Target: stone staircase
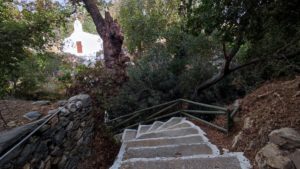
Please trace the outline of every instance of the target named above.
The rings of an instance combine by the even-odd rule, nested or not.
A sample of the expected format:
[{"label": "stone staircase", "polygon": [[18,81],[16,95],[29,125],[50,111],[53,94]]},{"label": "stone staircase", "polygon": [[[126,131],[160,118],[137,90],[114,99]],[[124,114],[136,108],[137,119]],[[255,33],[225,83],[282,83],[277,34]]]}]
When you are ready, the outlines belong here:
[{"label": "stone staircase", "polygon": [[122,146],[115,162],[111,169],[188,169],[250,169],[251,167],[250,163],[243,155],[243,153],[228,153],[228,152],[221,154],[217,147],[215,145],[211,144],[203,131],[192,123],[184,118],[178,117],[174,117],[166,122],[157,121],[150,125],[140,125],[137,130],[129,129],[125,130],[122,136]]}]

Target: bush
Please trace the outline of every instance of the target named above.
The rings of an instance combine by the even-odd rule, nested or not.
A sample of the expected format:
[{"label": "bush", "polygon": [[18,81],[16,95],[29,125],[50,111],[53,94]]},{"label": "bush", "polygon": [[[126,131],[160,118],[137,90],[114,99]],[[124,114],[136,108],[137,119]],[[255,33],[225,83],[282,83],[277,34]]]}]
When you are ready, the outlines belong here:
[{"label": "bush", "polygon": [[107,107],[109,98],[115,95],[116,95],[118,88],[114,80],[114,78],[113,74],[109,70],[105,69],[104,65],[100,62],[96,63],[95,67],[80,67],[80,71],[76,74],[72,84],[71,85],[67,90],[67,94],[70,96],[78,94],[83,93],[89,94],[99,109],[104,109]]}]

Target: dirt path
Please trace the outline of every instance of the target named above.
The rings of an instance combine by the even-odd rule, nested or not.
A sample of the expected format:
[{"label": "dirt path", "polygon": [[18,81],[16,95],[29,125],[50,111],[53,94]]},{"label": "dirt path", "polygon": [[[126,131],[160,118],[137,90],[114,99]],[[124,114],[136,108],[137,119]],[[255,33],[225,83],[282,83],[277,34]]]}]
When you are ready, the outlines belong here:
[{"label": "dirt path", "polygon": [[5,120],[7,122],[9,126],[5,128],[4,122],[0,118],[0,131],[18,126],[20,126],[29,123],[30,121],[23,117],[24,114],[30,111],[37,111],[44,115],[47,115],[48,111],[54,109],[58,107],[58,104],[54,103],[49,105],[39,106],[41,105],[32,105],[33,101],[17,100],[0,100],[0,109]]}]

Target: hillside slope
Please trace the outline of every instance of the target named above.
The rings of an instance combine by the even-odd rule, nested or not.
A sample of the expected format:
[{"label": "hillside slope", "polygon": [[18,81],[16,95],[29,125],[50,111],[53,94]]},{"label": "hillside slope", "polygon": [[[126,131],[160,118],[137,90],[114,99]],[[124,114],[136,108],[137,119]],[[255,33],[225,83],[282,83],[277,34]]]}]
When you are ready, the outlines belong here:
[{"label": "hillside slope", "polygon": [[[207,133],[212,142],[222,148],[228,149],[232,151],[240,151],[245,152],[246,157],[250,159],[255,168],[257,168],[255,161],[255,154],[269,141],[268,136],[271,131],[285,127],[295,128],[300,133],[300,75],[292,80],[277,80],[265,83],[255,90],[240,100],[240,110],[233,120],[235,121],[234,126],[229,134],[227,135],[205,125],[199,124]],[[224,117],[220,116],[215,119],[214,123],[224,123],[225,121]]]},{"label": "hillside slope", "polygon": [[238,116],[245,120],[240,121],[243,125],[242,135],[236,145],[234,149],[238,151],[244,151],[249,158],[253,160],[257,151],[265,145],[268,141],[268,134],[273,130],[285,127],[290,127],[300,131],[300,78],[298,75],[294,80],[269,82],[266,83],[248,95],[242,100],[241,109]]}]

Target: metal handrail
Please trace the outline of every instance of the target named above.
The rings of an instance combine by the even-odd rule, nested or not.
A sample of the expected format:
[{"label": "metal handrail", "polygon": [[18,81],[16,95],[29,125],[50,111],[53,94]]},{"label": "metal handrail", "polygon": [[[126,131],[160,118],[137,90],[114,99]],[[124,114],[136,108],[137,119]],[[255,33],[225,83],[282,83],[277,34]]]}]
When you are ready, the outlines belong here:
[{"label": "metal handrail", "polygon": [[204,123],[215,128],[219,130],[227,133],[228,131],[228,129],[221,127],[217,125],[204,120],[189,114],[184,112],[182,112],[182,114],[188,117],[192,118],[196,120]]},{"label": "metal handrail", "polygon": [[222,107],[213,105],[206,104],[193,101],[185,99],[178,99],[184,102],[191,103],[192,104],[201,106],[215,109],[222,110],[223,111],[227,111],[227,108]]},{"label": "metal handrail", "polygon": [[[142,123],[148,123],[152,121],[158,120],[178,113],[181,113],[181,115],[200,121],[217,129],[221,131],[226,132],[228,133],[230,124],[232,122],[230,114],[228,109],[227,108],[218,106],[201,103],[185,99],[179,99],[175,100],[160,104],[149,107],[144,109],[138,110],[126,115],[121,116],[117,118],[110,120],[110,122],[114,122],[123,119],[127,117],[128,118],[113,126],[113,129],[115,129],[118,131],[122,131],[127,128],[130,128],[135,127]],[[227,115],[227,124],[226,128],[222,127],[199,118],[193,115],[189,114],[190,113],[204,114],[219,115]],[[176,106],[179,103],[187,103],[208,108],[210,109],[206,110],[184,110],[180,109],[174,112],[159,116],[159,115]],[[148,110],[152,110],[156,108],[163,107],[163,106],[167,106],[158,111],[146,117],[144,117],[144,120],[141,120],[137,122],[138,118],[141,119],[141,116],[145,116],[142,114],[144,113]],[[126,125],[124,124],[128,124],[127,127],[121,129],[117,129],[121,126]],[[134,124],[133,124],[129,122],[133,122],[134,120]],[[211,110],[214,109],[216,110]]]},{"label": "metal handrail", "polygon": [[116,121],[125,117],[127,117],[135,114],[141,112],[152,109],[166,105],[177,102],[181,99],[176,99],[178,100],[175,100],[164,103],[156,105],[150,107],[135,111],[126,115],[125,115],[115,118],[111,120],[108,121]]},{"label": "metal handrail", "polygon": [[207,114],[222,115],[226,114],[226,112],[224,111],[214,111],[200,110],[181,110],[188,113],[196,113]]},{"label": "metal handrail", "polygon": [[[32,131],[25,137],[20,141],[4,154],[0,157],[0,161],[2,160],[8,155],[21,145],[25,142],[34,134],[42,127],[48,122],[62,110],[62,107],[60,107],[56,112],[51,115],[50,116],[49,118],[45,120],[45,121]],[[44,119],[39,120],[41,121],[48,117],[49,116],[45,116]]]}]

